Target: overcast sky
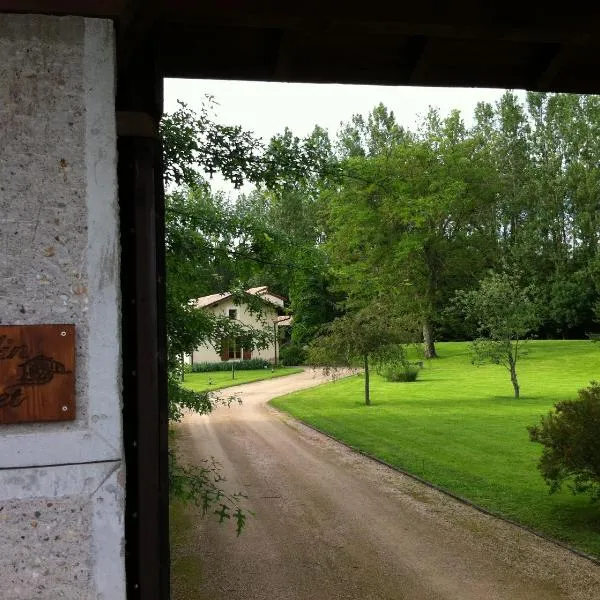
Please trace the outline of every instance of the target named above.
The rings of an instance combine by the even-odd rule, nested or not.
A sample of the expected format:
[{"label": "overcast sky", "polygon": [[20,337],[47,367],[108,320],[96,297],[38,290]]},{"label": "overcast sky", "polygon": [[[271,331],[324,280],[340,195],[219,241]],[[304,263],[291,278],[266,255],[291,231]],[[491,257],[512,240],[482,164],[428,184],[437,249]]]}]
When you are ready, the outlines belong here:
[{"label": "overcast sky", "polygon": [[177,107],[177,100],[183,101],[192,108],[199,108],[205,95],[212,95],[218,103],[217,120],[222,124],[241,125],[266,141],[273,135],[282,132],[287,125],[300,138],[310,133],[316,124],[328,129],[333,139],[341,121],[348,121],[354,113],[366,114],[381,101],[393,111],[399,124],[414,129],[430,105],[438,107],[444,116],[455,108],[460,110],[467,125],[471,123],[474,108],[479,101],[496,102],[504,90],[492,89],[362,86],[354,85],[305,84],[248,82],[205,80],[166,79],[165,84],[165,112],[173,112]]}]

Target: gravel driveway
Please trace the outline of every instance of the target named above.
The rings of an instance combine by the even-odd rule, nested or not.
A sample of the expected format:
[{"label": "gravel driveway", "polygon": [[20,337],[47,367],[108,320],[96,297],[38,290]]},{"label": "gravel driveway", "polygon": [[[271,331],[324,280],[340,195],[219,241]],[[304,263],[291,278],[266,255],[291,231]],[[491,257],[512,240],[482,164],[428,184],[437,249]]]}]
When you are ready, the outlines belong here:
[{"label": "gravel driveway", "polygon": [[370,599],[409,600],[509,600],[600,599],[600,567],[526,531],[481,513],[411,479],[355,453],[268,407],[265,402],[274,397],[323,382],[325,377],[310,371],[296,375],[232,388],[243,400],[243,406],[221,407],[209,416],[188,415],[180,426],[179,448],[188,462],[213,456],[223,464],[228,490],[244,490],[250,497],[249,506],[255,513],[240,538],[211,519],[194,519],[191,552],[198,557],[203,597],[219,600],[366,600]]}]

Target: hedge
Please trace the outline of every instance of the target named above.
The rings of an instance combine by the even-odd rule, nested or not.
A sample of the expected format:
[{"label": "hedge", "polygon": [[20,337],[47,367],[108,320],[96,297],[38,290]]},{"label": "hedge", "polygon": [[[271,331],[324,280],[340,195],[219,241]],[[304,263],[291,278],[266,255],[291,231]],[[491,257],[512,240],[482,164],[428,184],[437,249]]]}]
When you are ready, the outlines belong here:
[{"label": "hedge", "polygon": [[235,370],[253,370],[271,368],[272,366],[270,362],[261,358],[255,358],[253,359],[237,361],[203,362],[195,363],[191,365],[191,372],[209,372],[228,371],[232,369],[232,363],[234,366]]}]

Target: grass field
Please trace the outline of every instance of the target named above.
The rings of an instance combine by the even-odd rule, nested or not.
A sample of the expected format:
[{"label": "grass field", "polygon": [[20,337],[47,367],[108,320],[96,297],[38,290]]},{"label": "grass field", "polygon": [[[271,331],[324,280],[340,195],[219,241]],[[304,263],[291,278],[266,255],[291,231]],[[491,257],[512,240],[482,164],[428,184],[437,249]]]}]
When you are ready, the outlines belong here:
[{"label": "grass field", "polygon": [[194,391],[218,390],[242,384],[294,374],[303,371],[299,368],[277,368],[273,371],[270,369],[246,370],[235,371],[235,377],[233,380],[231,371],[226,371],[203,373],[190,373],[185,376],[184,386]]},{"label": "grass field", "polygon": [[534,341],[527,344],[527,353],[517,365],[522,397],[514,400],[508,372],[500,365],[472,366],[468,343],[441,343],[437,346],[440,358],[426,362],[418,381],[413,383],[389,383],[374,374],[372,381],[372,407],[364,406],[362,374],[276,399],[271,404],[355,447],[417,475],[496,513],[517,521],[600,558],[600,504],[591,504],[587,496],[574,496],[568,489],[551,496],[537,469],[541,447],[529,441],[526,426],[534,424],[559,400],[575,398],[577,390],[600,378],[600,346],[587,341]]}]

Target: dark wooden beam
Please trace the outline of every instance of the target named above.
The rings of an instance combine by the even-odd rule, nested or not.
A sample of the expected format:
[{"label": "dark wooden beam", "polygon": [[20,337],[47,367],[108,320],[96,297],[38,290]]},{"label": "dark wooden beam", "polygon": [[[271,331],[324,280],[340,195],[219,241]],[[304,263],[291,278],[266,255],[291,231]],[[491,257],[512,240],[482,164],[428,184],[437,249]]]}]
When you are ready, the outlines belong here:
[{"label": "dark wooden beam", "polygon": [[119,15],[117,21],[117,39],[118,67],[120,72],[128,71],[133,57],[139,51],[139,47],[149,38],[150,33],[154,31],[161,16],[163,0],[129,0]]},{"label": "dark wooden beam", "polygon": [[288,30],[284,30],[278,35],[279,41],[275,54],[276,59],[273,71],[273,79],[277,81],[288,81],[292,76],[292,67],[294,51],[296,46],[297,32]]},{"label": "dark wooden beam", "polygon": [[125,521],[127,594],[128,600],[169,600],[168,463],[168,407],[167,403],[164,232],[164,198],[161,148],[156,133],[162,112],[162,91],[163,79],[154,42],[147,40],[138,46],[127,69],[120,69],[117,93],[118,122],[120,133],[118,140],[118,177],[121,233],[121,260],[124,446],[127,469]]},{"label": "dark wooden beam", "polygon": [[427,50],[428,40],[423,36],[415,36],[409,40],[405,48],[404,53],[408,62],[408,74],[407,81],[410,82],[417,81],[423,78],[423,72],[426,72],[428,64]]},{"label": "dark wooden beam", "polygon": [[543,91],[548,91],[552,89],[558,76],[566,69],[573,58],[575,51],[571,46],[563,45],[557,45],[542,64],[540,71],[532,85],[532,89]]},{"label": "dark wooden beam", "polygon": [[124,5],[130,0],[0,0],[0,12],[21,13],[51,14],[58,15],[77,15],[93,17],[99,17],[114,18],[122,12]]},{"label": "dark wooden beam", "polygon": [[270,29],[306,31],[314,30],[316,25],[327,20],[330,33],[347,33],[349,38],[358,35],[403,36],[421,36],[448,39],[499,40],[530,43],[571,43],[577,45],[600,44],[596,29],[589,20],[600,16],[600,9],[595,8],[587,13],[586,18],[575,18],[573,14],[557,15],[553,13],[533,19],[522,18],[517,14],[488,17],[482,13],[456,10],[459,3],[451,3],[451,9],[444,12],[427,8],[408,10],[409,6],[405,3],[387,6],[385,11],[371,10],[363,2],[337,10],[334,2],[322,0],[314,11],[305,3],[260,3],[253,2],[205,3],[172,0],[168,2],[164,1],[163,22],[174,24],[194,23],[208,27]]}]

